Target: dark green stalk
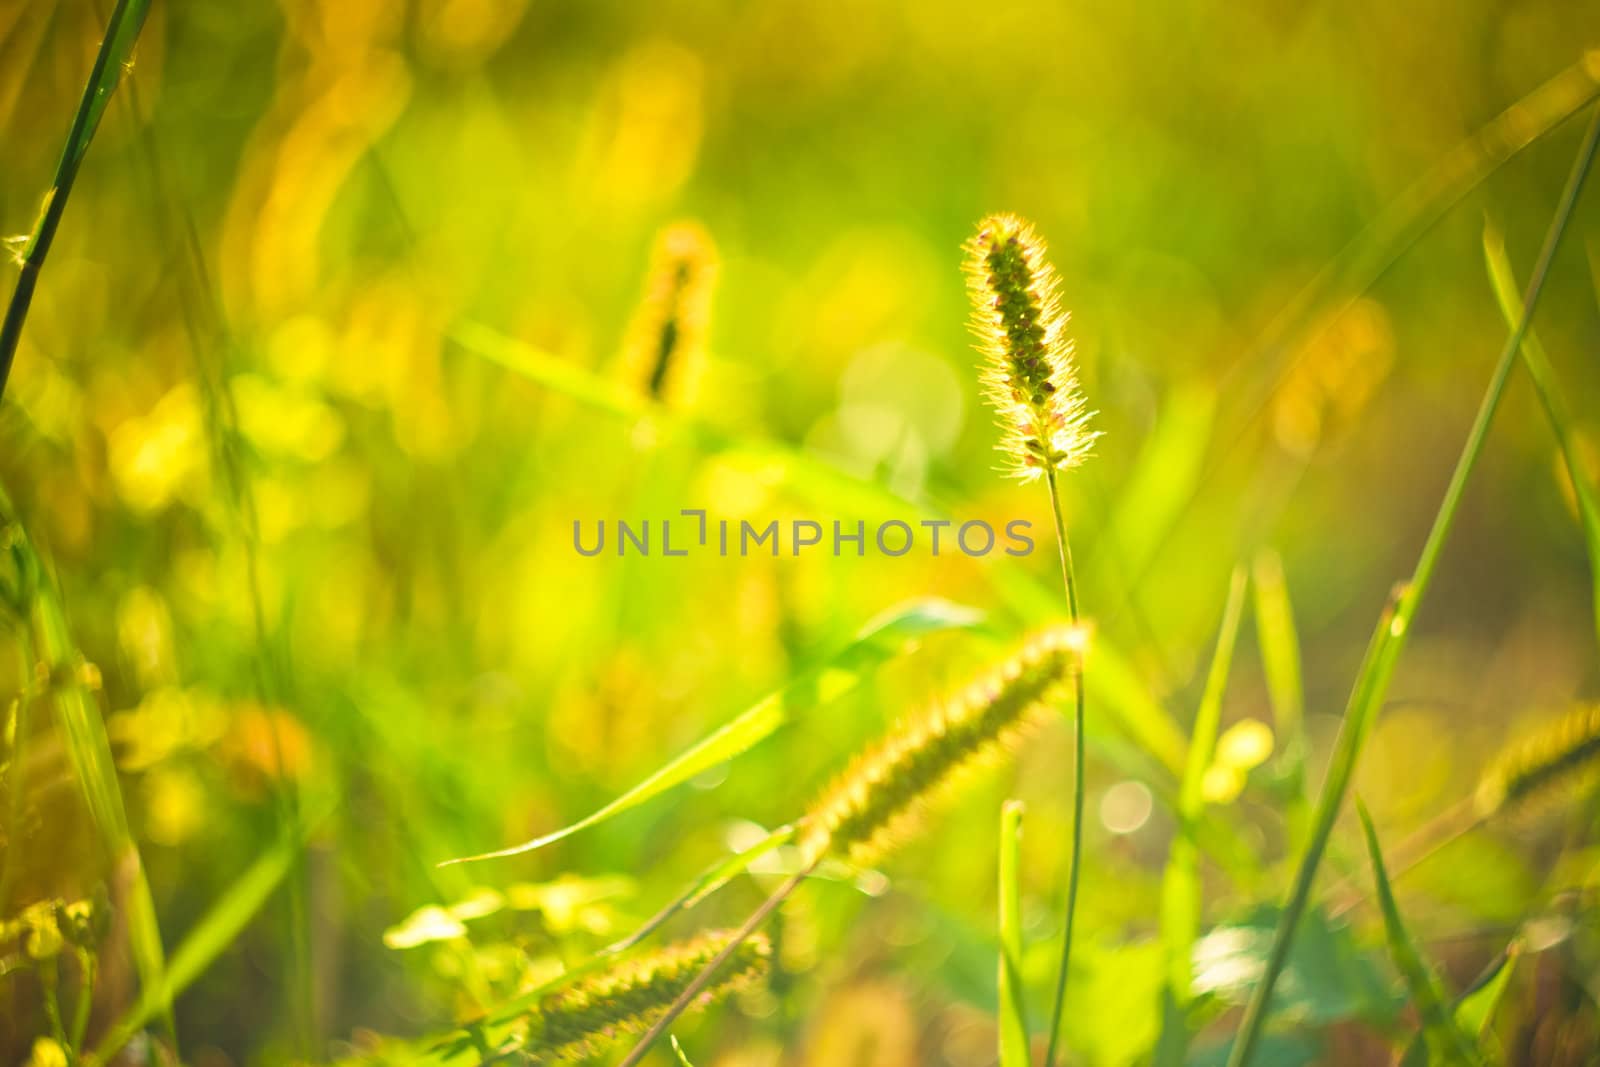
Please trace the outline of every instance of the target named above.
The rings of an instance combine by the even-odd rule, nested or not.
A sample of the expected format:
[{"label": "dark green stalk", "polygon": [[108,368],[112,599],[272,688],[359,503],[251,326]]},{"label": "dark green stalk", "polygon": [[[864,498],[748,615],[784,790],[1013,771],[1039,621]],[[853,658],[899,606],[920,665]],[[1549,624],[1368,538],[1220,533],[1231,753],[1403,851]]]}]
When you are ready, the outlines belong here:
[{"label": "dark green stalk", "polygon": [[1301,861],[1262,976],[1245,1011],[1228,1062],[1228,1067],[1246,1067],[1259,1041],[1272,991],[1283,969],[1318,868],[1366,738],[1382,704],[1416,612],[1432,578],[1463,497],[1466,483],[1482,452],[1489,429],[1544,289],[1555,253],[1565,232],[1600,143],[1600,109],[1596,109],[1549,229],[1523,301],[1524,313],[1507,339],[1410,581],[1398,588],[1391,607],[1380,620],[1343,717],[1332,763],[1317,802],[1309,845]]},{"label": "dark green stalk", "polygon": [[[1052,1008],[1045,1067],[1054,1067],[1058,1048],[1060,1025],[1064,1009],[1080,873],[1085,799],[1084,769],[1085,755],[1085,702],[1082,661],[1074,677],[1074,743],[1073,766],[1074,787],[1072,837],[1064,913],[1064,933]],[[1080,623],[1072,556],[1061,509],[1055,468],[1046,465],[1045,477],[1051,503],[1064,586],[1068,602],[1070,622],[1076,628]]]},{"label": "dark green stalk", "polygon": [[0,397],[2,397],[40,272],[56,233],[79,168],[106,105],[140,31],[149,6],[149,0],[117,0],[69,131],[51,189],[47,192],[41,217],[21,253],[21,270],[0,330]]}]

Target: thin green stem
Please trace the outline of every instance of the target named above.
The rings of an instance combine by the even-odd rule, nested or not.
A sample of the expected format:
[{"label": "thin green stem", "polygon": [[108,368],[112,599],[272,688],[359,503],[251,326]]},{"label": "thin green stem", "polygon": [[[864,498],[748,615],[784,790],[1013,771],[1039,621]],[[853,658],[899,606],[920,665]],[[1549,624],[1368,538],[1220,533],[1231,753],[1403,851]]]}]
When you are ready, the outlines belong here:
[{"label": "thin green stem", "polygon": [[[1072,837],[1064,913],[1064,933],[1052,1008],[1045,1067],[1054,1067],[1059,1045],[1060,1024],[1064,1010],[1080,874],[1085,800],[1084,768],[1085,758],[1085,695],[1082,665],[1074,675],[1074,745],[1073,768],[1074,787]],[[1071,623],[1075,627],[1080,625],[1072,556],[1063,518],[1055,469],[1047,466],[1045,475],[1054,521],[1060,563]]]},{"label": "thin green stem", "polygon": [[1556,250],[1565,232],[1600,143],[1600,110],[1596,109],[1547,234],[1522,304],[1525,310],[1504,346],[1410,581],[1400,586],[1374,634],[1341,723],[1333,759],[1317,803],[1310,842],[1301,861],[1263,973],[1243,1016],[1228,1062],[1228,1067],[1246,1067],[1261,1037],[1271,993],[1285,965],[1299,922],[1309,900],[1315,875],[1340,810],[1364,742],[1382,704],[1416,612],[1434,574],[1446,540],[1456,518],[1465,487],[1483,449],[1492,420],[1541,297]]}]

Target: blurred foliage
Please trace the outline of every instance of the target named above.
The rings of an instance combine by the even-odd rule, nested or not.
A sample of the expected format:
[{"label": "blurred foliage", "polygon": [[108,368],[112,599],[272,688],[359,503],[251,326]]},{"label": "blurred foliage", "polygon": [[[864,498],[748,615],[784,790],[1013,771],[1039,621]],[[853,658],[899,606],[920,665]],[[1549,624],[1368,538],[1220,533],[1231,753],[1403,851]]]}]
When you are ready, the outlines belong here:
[{"label": "blurred foliage", "polygon": [[[709,867],[795,816],[851,751],[1056,611],[1044,494],[999,480],[966,332],[959,246],[981,214],[1013,209],[1036,222],[1063,277],[1087,393],[1105,436],[1093,461],[1064,481],[1086,612],[1118,678],[1189,736],[1232,570],[1272,549],[1269,623],[1245,620],[1201,794],[1215,827],[1204,836],[1191,1063],[1219,1057],[1242,980],[1275,921],[1303,778],[1320,781],[1339,709],[1389,585],[1410,568],[1505,331],[1479,245],[1487,214],[1524,278],[1576,143],[1575,123],[1558,124],[1400,244],[1370,290],[1330,292],[1285,333],[1279,315],[1352,240],[1478,131],[1551,80],[1592,93],[1600,73],[1600,14],[1575,3],[1280,4],[808,3],[258,0],[229,5],[152,5],[131,71],[103,116],[42,277],[0,413],[0,478],[35,546],[96,688],[36,673],[24,625],[0,625],[0,704],[5,713],[3,929],[52,900],[110,899],[87,1027],[91,1045],[139,1005],[128,870],[110,868],[51,696],[63,684],[101,713],[169,957],[187,943],[176,1054],[207,1067],[372,1053],[487,1015],[630,933]],[[697,1065],[991,1064],[995,1056],[995,811],[1009,792],[1030,810],[1019,869],[1029,1018],[1046,1010],[1069,823],[1066,726],[1050,728],[880,872],[834,872],[784,906],[771,985],[675,1029]],[[1584,534],[1557,441],[1519,369],[1357,779],[1386,843],[1398,844],[1468,796],[1496,750],[1600,686]],[[1597,1031],[1594,803],[1584,796],[1515,824],[1485,826],[1393,880],[1410,932],[1455,995],[1522,934],[1526,952],[1485,1023],[1514,1062],[1587,1063]],[[1148,1061],[1161,1035],[1160,879],[1175,829],[1171,757],[1106,726],[1109,699],[1091,698],[1087,865],[1065,1045],[1085,1065]],[[648,313],[656,235],[684,218],[704,227],[719,260],[690,417],[746,447],[713,447],[666,416],[608,412],[518,375],[456,340],[486,327],[612,386],[641,391],[633,333]],[[685,506],[733,520],[1029,519],[1039,550],[1019,561],[908,554],[580,558],[572,521],[673,518]],[[1383,1062],[1413,1029],[1374,908],[1309,916],[1261,1063]],[[38,217],[110,3],[0,4],[0,232],[23,235]],[[882,613],[927,596],[979,609],[991,626],[926,633],[914,653],[875,659],[825,706],[785,706],[786,726],[733,762],[525,857],[437,869],[436,862],[541,836],[590,814],[766,696],[809,677]],[[1591,188],[1555,267],[1537,330],[1593,478],[1600,405],[1600,199]],[[0,1061],[65,1062],[32,962],[0,978]],[[672,928],[742,919],[785,868],[780,848]],[[1348,820],[1334,839],[1329,874],[1368,880],[1359,828]],[[868,494],[794,476],[796,455],[876,484]],[[1503,128],[1533,134],[1527,107]]]}]

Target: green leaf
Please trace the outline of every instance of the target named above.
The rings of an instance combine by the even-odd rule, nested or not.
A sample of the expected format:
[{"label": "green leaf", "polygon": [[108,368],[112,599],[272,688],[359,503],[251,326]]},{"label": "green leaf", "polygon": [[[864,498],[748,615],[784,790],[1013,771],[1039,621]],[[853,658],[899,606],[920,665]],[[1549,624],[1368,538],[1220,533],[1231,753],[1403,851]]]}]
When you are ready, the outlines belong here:
[{"label": "green leaf", "polygon": [[1000,947],[998,973],[999,1027],[999,1051],[1000,1067],[1029,1067],[1029,1028],[1027,1020],[1021,966],[1023,947],[1020,884],[1018,874],[1023,804],[1016,800],[1007,800],[1001,811],[999,846],[999,935]]},{"label": "green leaf", "polygon": [[681,1067],[694,1067],[684,1052],[678,1040],[675,1035],[669,1035],[671,1047]]},{"label": "green leaf", "polygon": [[[1573,429],[1573,420],[1555,376],[1555,371],[1536,333],[1530,327],[1522,338],[1521,356],[1555,437],[1568,473],[1575,497],[1589,562],[1592,608],[1595,617],[1596,637],[1600,641],[1600,508]],[[1503,237],[1491,224],[1485,223],[1483,245],[1496,298],[1507,325],[1512,327],[1523,318],[1523,307],[1518,285],[1505,250]]]},{"label": "green leaf", "polygon": [[1201,916],[1201,893],[1198,846],[1194,830],[1204,809],[1202,784],[1214,754],[1224,696],[1242,614],[1246,580],[1243,569],[1234,568],[1217,640],[1188,748],[1188,761],[1180,788],[1177,813],[1179,822],[1162,879],[1161,902],[1162,943],[1167,956],[1167,984],[1179,1009],[1190,1000],[1191,959]]},{"label": "green leaf", "polygon": [[1372,868],[1379,905],[1384,919],[1386,938],[1391,956],[1404,981],[1419,1015],[1430,1046],[1445,1061],[1460,1064],[1476,1064],[1479,1058],[1471,1040],[1459,1030],[1445,1004],[1445,997],[1437,977],[1423,959],[1402,920],[1385,867],[1379,842],[1369,814],[1358,799],[1357,807]]},{"label": "green leaf", "polygon": [[943,600],[929,599],[911,602],[867,624],[854,640],[817,666],[761,700],[639,784],[585,818],[550,833],[515,846],[481,854],[447,860],[443,865],[518,855],[534,851],[644,803],[712,767],[742,754],[791,720],[796,712],[827,705],[853,689],[882,663],[903,654],[925,636],[954,629],[977,627],[983,616],[972,609]]},{"label": "green leaf", "polygon": [[[1319,907],[1304,912],[1270,1005],[1273,1018],[1287,1025],[1321,1027],[1352,1019],[1383,1025],[1395,1017],[1400,1004],[1374,961],[1365,953],[1348,926],[1334,924]],[[1232,1006],[1248,1001],[1265,969],[1283,909],[1262,904],[1241,922],[1216,926],[1195,943],[1192,991],[1196,996],[1211,995]]]},{"label": "green leaf", "polygon": [[1299,640],[1290,598],[1277,552],[1264,548],[1253,561],[1252,576],[1257,639],[1274,716],[1280,756],[1278,763],[1289,787],[1286,809],[1289,850],[1293,854],[1303,848],[1310,817],[1305,768],[1307,745],[1304,723],[1304,703]]}]

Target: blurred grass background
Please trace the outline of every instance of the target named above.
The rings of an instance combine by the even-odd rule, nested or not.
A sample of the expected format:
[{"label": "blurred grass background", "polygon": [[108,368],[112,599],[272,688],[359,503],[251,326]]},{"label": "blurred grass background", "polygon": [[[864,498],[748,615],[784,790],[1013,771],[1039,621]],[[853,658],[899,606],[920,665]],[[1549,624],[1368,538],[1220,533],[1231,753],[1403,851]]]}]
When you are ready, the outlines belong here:
[{"label": "blurred grass background", "polygon": [[[707,456],[682,437],[612,418],[522,380],[450,339],[458,324],[481,322],[600,375],[616,367],[656,231],[680,217],[700,219],[721,250],[700,418],[754,437],[774,437],[962,518],[1031,519],[1041,547],[1024,567],[1050,581],[1043,494],[999,481],[967,339],[958,246],[984,212],[1023,212],[1051,243],[1103,441],[1094,462],[1065,481],[1087,612],[1187,733],[1232,568],[1268,545],[1281,553],[1302,641],[1314,778],[1388,586],[1410,568],[1504,334],[1480,251],[1487,216],[1525,278],[1580,131],[1562,124],[1476,187],[1365,293],[1334,292],[1283,334],[1273,320],[1339,251],[1463,141],[1565,69],[1580,87],[1599,80],[1600,12],[1566,3],[1115,5],[544,3],[509,0],[283,2],[153,7],[131,77],[106,114],[46,268],[0,417],[0,477],[54,567],[78,645],[99,670],[107,723],[169,950],[279,837],[286,793],[324,810],[299,869],[303,921],[276,898],[176,1005],[184,1059],[199,1064],[270,1062],[448,1026],[474,1002],[624,932],[739,836],[738,820],[784,822],[876,726],[957,682],[995,646],[946,635],[727,768],[547,851],[489,866],[434,870],[435,861],[531,838],[586,814],[907,597],[936,595],[991,611],[1002,631],[1029,623],[995,591],[992,568],[962,557],[580,559],[570,547],[573,519],[653,518],[703,506],[716,518],[915,518],[793,491],[738,448]],[[1029,802],[1023,865],[1030,982],[1042,999],[1066,832],[1069,734],[1055,728],[892,866],[889,894],[811,893],[786,922],[793,993],[694,1030],[701,1062],[838,1064],[991,1063],[993,1055],[994,813],[1007,790]],[[1391,842],[1469,793],[1482,761],[1519,728],[1595,691],[1595,623],[1570,486],[1531,388],[1513,385],[1357,784]],[[1104,746],[1092,750],[1083,975],[1066,1042],[1085,1063],[1127,1063],[1149,1052],[1156,1029],[1155,900],[1173,820],[1127,782],[1143,774]],[[0,7],[0,229],[31,226],[103,25],[106,4],[36,0]],[[1400,887],[1415,930],[1463,980],[1499,946],[1490,933],[1541,900],[1553,830],[1475,835]],[[105,877],[59,736],[36,715],[24,835],[5,842],[15,899],[85,895]],[[1600,204],[1590,195],[1557,262],[1537,326],[1591,448],[1600,393]],[[506,917],[482,948],[386,949],[382,934],[418,907],[571,872],[627,875],[626,887],[572,916]],[[1208,922],[1281,892],[1279,801],[1247,788],[1232,813],[1256,856],[1254,879],[1208,878]],[[224,379],[236,407],[246,507],[235,501],[205,419]],[[1273,720],[1249,626],[1222,715]],[[0,1048],[20,1056],[31,1027],[26,995],[13,993]],[[253,539],[265,612],[263,649],[246,585]],[[707,908],[732,919],[758,898],[741,883]],[[1364,871],[1354,825],[1338,841],[1335,867]],[[19,692],[27,669],[7,654],[5,693]],[[117,1015],[115,966],[99,1014]]]}]

